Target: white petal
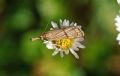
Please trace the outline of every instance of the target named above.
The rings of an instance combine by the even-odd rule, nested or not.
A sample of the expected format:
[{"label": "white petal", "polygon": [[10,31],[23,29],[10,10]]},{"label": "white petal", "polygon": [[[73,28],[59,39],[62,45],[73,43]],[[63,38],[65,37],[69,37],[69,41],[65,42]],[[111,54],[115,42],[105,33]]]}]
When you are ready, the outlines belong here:
[{"label": "white petal", "polygon": [[58,27],[57,23],[56,23],[52,21],[51,23],[53,28],[58,28]]},{"label": "white petal", "polygon": [[54,56],[59,53],[59,50],[57,48],[52,54],[52,56]]},{"label": "white petal", "polygon": [[69,50],[65,50],[65,54],[68,55],[69,54]]},{"label": "white petal", "polygon": [[55,30],[52,28],[50,28],[50,30]]},{"label": "white petal", "polygon": [[63,27],[66,23],[66,18],[63,22]]},{"label": "white petal", "polygon": [[120,28],[116,28],[116,30],[120,32]]},{"label": "white petal", "polygon": [[78,51],[79,51],[79,50],[76,45],[73,45],[72,48],[73,50]]},{"label": "white petal", "polygon": [[80,29],[81,32],[83,36],[85,35],[84,32]]},{"label": "white petal", "polygon": [[116,27],[120,27],[120,23],[115,23]]},{"label": "white petal", "polygon": [[120,0],[117,0],[118,4],[120,4]]},{"label": "white petal", "polygon": [[116,22],[115,25],[120,28],[120,16],[117,15],[115,19]]},{"label": "white petal", "polygon": [[60,26],[64,25],[62,24],[62,20],[60,18]]},{"label": "white petal", "polygon": [[118,14],[115,19],[116,22],[119,22],[120,20],[120,16]]},{"label": "white petal", "polygon": [[120,33],[119,33],[116,39],[116,40],[120,41]]},{"label": "white petal", "polygon": [[80,25],[77,26],[80,30],[82,26]]},{"label": "white petal", "polygon": [[77,39],[76,37],[75,42],[80,42],[84,40],[84,38],[82,37],[78,38]]},{"label": "white petal", "polygon": [[45,39],[43,43],[45,43],[45,44],[49,42],[46,40]]},{"label": "white petal", "polygon": [[77,26],[77,23],[75,23],[74,26]]},{"label": "white petal", "polygon": [[73,21],[70,25],[70,26],[74,26],[74,25]]},{"label": "white petal", "polygon": [[64,56],[63,51],[60,51],[60,55],[63,59]]},{"label": "white petal", "polygon": [[66,20],[65,26],[69,26],[69,20]]},{"label": "white petal", "polygon": [[63,24],[61,20],[60,22],[61,27],[60,25],[61,29],[62,28],[70,26],[69,25],[69,20],[66,20],[66,18],[63,22]]},{"label": "white petal", "polygon": [[46,47],[49,49],[54,49],[54,46],[51,41],[50,41],[46,43]]},{"label": "white petal", "polygon": [[80,48],[85,48],[85,46],[78,42],[74,43]]},{"label": "white petal", "polygon": [[76,52],[72,49],[70,47],[70,51],[78,60],[79,58],[79,57]]}]

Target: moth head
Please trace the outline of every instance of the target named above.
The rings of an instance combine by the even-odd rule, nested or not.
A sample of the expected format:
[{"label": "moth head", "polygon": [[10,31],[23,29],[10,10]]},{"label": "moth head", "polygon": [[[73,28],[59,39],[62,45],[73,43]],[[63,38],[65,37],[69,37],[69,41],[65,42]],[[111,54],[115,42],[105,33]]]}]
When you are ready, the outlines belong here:
[{"label": "moth head", "polygon": [[47,33],[43,33],[40,37],[41,40],[47,40]]},{"label": "moth head", "polygon": [[46,40],[46,33],[41,34],[40,36],[31,38],[30,40],[32,41],[41,40]]}]

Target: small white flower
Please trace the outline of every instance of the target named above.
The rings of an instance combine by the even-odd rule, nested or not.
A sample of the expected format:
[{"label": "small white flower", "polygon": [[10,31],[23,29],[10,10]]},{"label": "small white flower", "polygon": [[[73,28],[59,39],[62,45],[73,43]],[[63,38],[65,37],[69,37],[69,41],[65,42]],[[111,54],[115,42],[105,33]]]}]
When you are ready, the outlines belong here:
[{"label": "small white flower", "polygon": [[116,39],[117,40],[118,40],[120,46],[120,16],[118,14],[115,19],[115,21],[116,29],[119,33]]},{"label": "small white flower", "polygon": [[[64,39],[56,40],[56,42],[55,43],[51,41],[46,41],[45,39],[44,43],[45,43],[47,48],[50,49],[55,49],[55,50],[52,54],[52,56],[54,56],[59,53],[60,53],[60,56],[63,57],[64,57],[64,52],[67,56],[68,55],[70,51],[75,57],[75,58],[79,59],[79,57],[75,51],[78,51],[80,47],[81,48],[85,48],[85,46],[81,44],[81,41],[83,41],[83,38],[73,38],[75,39],[66,38]],[[69,20],[67,20],[65,19],[64,21],[60,20],[60,28],[64,28],[70,26],[77,26],[77,23],[74,24],[73,21],[70,25]],[[55,28],[56,29],[57,28],[58,30],[58,26],[57,23],[53,22],[51,22],[53,29]],[[81,29],[80,30],[83,32]]]},{"label": "small white flower", "polygon": [[118,4],[120,4],[120,0],[117,0]]}]

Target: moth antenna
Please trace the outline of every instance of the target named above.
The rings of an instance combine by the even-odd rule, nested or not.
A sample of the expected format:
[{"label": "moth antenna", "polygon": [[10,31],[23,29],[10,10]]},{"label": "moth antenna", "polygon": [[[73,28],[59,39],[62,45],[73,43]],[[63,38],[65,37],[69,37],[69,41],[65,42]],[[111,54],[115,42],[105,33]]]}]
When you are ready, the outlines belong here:
[{"label": "moth antenna", "polygon": [[29,40],[34,41],[42,39],[39,37],[34,37],[36,38],[32,38]]},{"label": "moth antenna", "polygon": [[43,33],[41,34],[45,33],[46,29],[47,31],[48,25],[50,22],[50,20],[53,18],[50,18],[47,24]]}]

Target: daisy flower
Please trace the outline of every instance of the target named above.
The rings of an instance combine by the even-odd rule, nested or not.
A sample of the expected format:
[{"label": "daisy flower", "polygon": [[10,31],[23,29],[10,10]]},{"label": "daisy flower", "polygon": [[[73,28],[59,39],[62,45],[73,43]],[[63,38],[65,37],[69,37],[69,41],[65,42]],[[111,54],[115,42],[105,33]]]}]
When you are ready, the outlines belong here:
[{"label": "daisy flower", "polygon": [[[73,38],[75,39],[68,38],[65,38],[61,39],[56,40],[56,42],[55,42],[44,40],[44,44],[45,43],[47,48],[50,49],[55,49],[55,50],[52,54],[52,56],[54,56],[59,53],[60,53],[60,56],[63,57],[64,57],[64,52],[67,56],[68,55],[70,51],[75,57],[75,58],[79,59],[79,57],[75,51],[76,51],[80,50],[77,48],[85,48],[85,46],[81,44],[81,41],[83,41],[83,38]],[[78,26],[76,25],[78,24],[74,23],[69,24],[69,21],[65,19],[62,23],[62,20],[60,20],[60,27],[63,28],[67,26],[73,25],[71,26]],[[58,27],[57,23],[53,22],[51,22],[53,29],[56,28],[54,29],[58,28]],[[80,31],[84,34],[82,30],[80,28]]]},{"label": "daisy flower", "polygon": [[[81,26],[78,26],[77,23],[70,23],[68,19],[67,21],[66,18],[64,21],[60,20],[60,29],[58,25],[58,24],[52,21],[51,24],[53,28],[49,29],[52,31],[49,31],[45,34],[40,36],[40,39],[43,39],[44,41],[44,43],[48,49],[54,49],[54,53],[53,51],[52,56],[54,56],[58,54],[59,52],[60,54],[61,55],[59,56],[64,57],[64,54],[69,55],[67,54],[72,53],[75,57],[75,58],[79,59],[79,57],[77,53],[75,52],[80,50],[78,49],[81,48],[85,48],[84,44],[83,46],[81,42],[84,40],[83,35],[84,37],[84,33],[81,29]],[[39,39],[39,38],[34,39],[36,38],[32,39],[34,40]]]}]

